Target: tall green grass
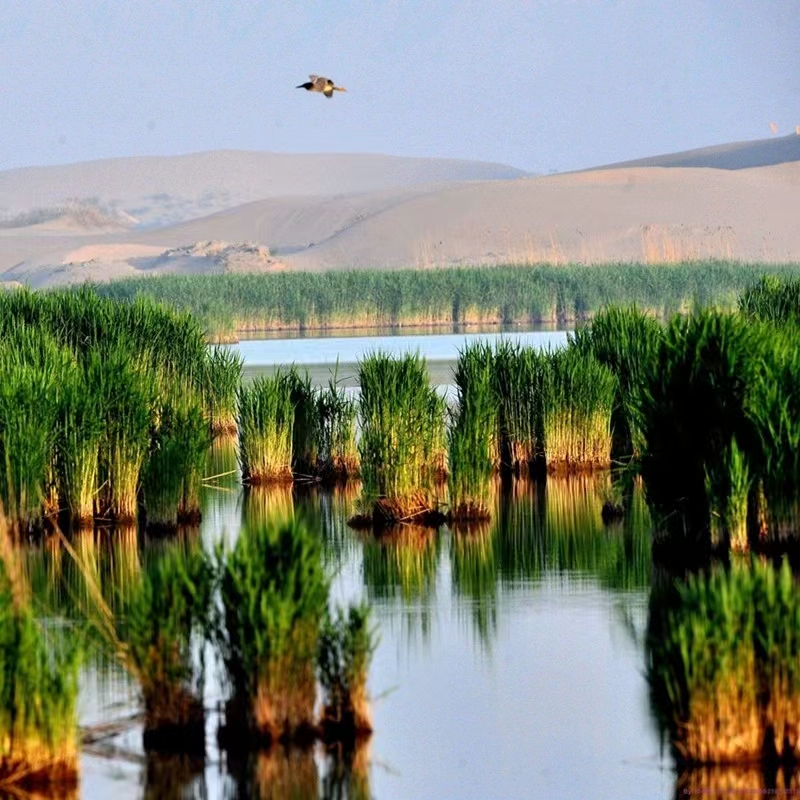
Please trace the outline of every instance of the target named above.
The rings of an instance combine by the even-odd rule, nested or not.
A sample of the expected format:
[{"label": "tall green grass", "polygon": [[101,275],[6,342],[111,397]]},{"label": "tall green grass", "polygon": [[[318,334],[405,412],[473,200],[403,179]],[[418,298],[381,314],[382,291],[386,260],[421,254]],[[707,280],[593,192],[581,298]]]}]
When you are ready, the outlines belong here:
[{"label": "tall green grass", "polygon": [[213,347],[205,364],[205,376],[203,380],[203,387],[212,430],[216,434],[236,433],[236,403],[237,391],[241,383],[243,363],[242,355],[223,347]]},{"label": "tall green grass", "polygon": [[[144,463],[160,446],[165,435],[157,398],[167,394],[196,398],[206,426],[229,412],[234,385],[238,382],[241,363],[235,358],[219,356],[207,349],[203,329],[188,313],[178,313],[143,298],[130,303],[112,302],[86,287],[77,292],[38,293],[25,290],[0,294],[0,495],[14,526],[27,530],[41,527],[45,516],[68,510],[76,525],[87,525],[97,514],[128,522],[136,517]],[[187,481],[186,504],[196,507],[196,477]]]},{"label": "tall green grass", "polygon": [[279,525],[258,525],[245,528],[231,552],[219,551],[221,616],[216,635],[232,694],[227,717],[231,735],[239,736],[243,730],[269,740],[293,737],[313,727],[316,692],[315,669],[319,622],[326,608],[329,585],[322,567],[319,539],[301,522],[295,520]]},{"label": "tall green grass", "polygon": [[[541,359],[539,353],[532,348],[523,347],[517,343],[503,341],[496,346],[491,360],[494,379],[493,394],[499,404],[498,413],[498,461],[501,471],[524,475],[541,460],[538,456],[543,455],[542,443],[537,437],[541,410],[539,392],[541,380]],[[485,359],[489,352],[483,351],[480,356]]]},{"label": "tall green grass", "polygon": [[618,463],[627,463],[641,455],[644,446],[639,415],[641,403],[639,395],[657,354],[663,328],[654,318],[634,306],[629,308],[611,307],[603,310],[595,316],[589,325],[580,328],[571,335],[571,342],[580,350],[593,354],[599,362],[609,368],[616,378],[616,384],[611,417],[612,439],[612,460]]},{"label": "tall green grass", "polygon": [[317,440],[318,469],[323,478],[343,479],[359,477],[360,472],[360,462],[356,434],[356,423],[358,411],[358,401],[346,394],[344,388],[338,385],[334,377],[329,382],[327,387],[319,391],[316,398],[316,412],[318,416]]},{"label": "tall green grass", "polygon": [[[730,493],[740,491],[749,478],[742,472],[747,466],[732,449],[735,441],[737,450],[751,460],[757,448],[754,426],[747,413],[748,394],[763,377],[764,350],[770,341],[764,329],[738,315],[713,312],[701,312],[686,318],[675,318],[666,329],[655,359],[651,363],[641,395],[641,424],[646,446],[642,459],[642,473],[658,525],[679,541],[697,541],[702,548],[710,545],[711,512],[724,519],[728,537],[741,527],[741,518],[732,519],[729,512],[742,506]],[[731,465],[740,472],[736,477],[730,474]]]},{"label": "tall green grass", "polygon": [[491,485],[498,448],[498,430],[499,404],[495,391],[492,352],[488,345],[479,342],[461,350],[454,372],[454,380],[457,392],[456,408],[450,415],[448,430],[449,469],[448,482],[451,518],[455,520],[475,520],[488,519],[491,515]]},{"label": "tall green grass", "polygon": [[397,358],[379,352],[368,355],[359,365],[359,380],[361,391],[359,410],[361,437],[358,443],[364,492],[367,504],[372,506],[372,518],[389,524],[423,517],[433,510],[432,484],[444,470],[446,463],[445,402],[430,384],[425,360],[417,354],[410,354]]},{"label": "tall green grass", "polygon": [[616,380],[612,372],[591,354],[573,346],[541,354],[538,404],[541,422],[539,432],[548,471],[573,472],[609,467],[611,456],[611,418],[616,390]]},{"label": "tall green grass", "polygon": [[243,480],[248,483],[256,484],[271,481],[291,479],[293,458],[294,404],[292,400],[292,385],[285,372],[279,369],[274,376],[259,376],[249,385],[240,386],[237,397],[239,440],[239,457]]},{"label": "tall green grass", "polygon": [[[202,642],[210,627],[210,610],[213,587],[212,564],[200,546],[186,548],[172,546],[167,553],[148,565],[125,600],[124,611],[118,634],[124,649],[125,665],[137,679],[143,697],[145,713],[144,740],[146,748],[204,751],[205,721],[203,702],[204,664],[202,654]],[[199,635],[201,645],[198,649],[192,634]]]},{"label": "tall green grass", "polygon": [[149,451],[144,468],[143,491],[148,527],[157,527],[163,530],[175,530],[179,523],[197,521],[200,516],[199,492],[207,453],[211,443],[211,433],[202,408],[196,397],[186,393],[170,393],[159,398],[156,408],[157,423],[151,427]]},{"label": "tall green grass", "polygon": [[738,262],[696,261],[684,264],[534,265],[446,268],[434,270],[356,271],[262,275],[174,276],[116,281],[98,288],[105,296],[128,300],[138,296],[154,298],[194,313],[208,329],[228,338],[234,330],[301,329],[423,323],[450,326],[467,322],[532,323],[547,321],[571,322],[589,317],[607,305],[634,305],[662,317],[699,304],[734,309],[738,293],[767,271],[782,276],[796,274],[792,265],[743,264]]}]

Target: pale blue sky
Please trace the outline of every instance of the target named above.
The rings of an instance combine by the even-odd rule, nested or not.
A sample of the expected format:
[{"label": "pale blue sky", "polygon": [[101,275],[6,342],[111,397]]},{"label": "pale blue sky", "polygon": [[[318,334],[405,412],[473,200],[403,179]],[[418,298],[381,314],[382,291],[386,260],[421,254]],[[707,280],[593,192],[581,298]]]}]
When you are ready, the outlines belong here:
[{"label": "pale blue sky", "polygon": [[[800,0],[549,0],[474,2],[467,0],[373,0],[285,2],[235,0],[0,0],[0,169],[130,155],[167,155],[222,148],[296,152],[372,152],[499,161],[532,171],[565,170],[724,142],[769,137],[771,120],[784,135],[800,124]],[[331,100],[293,88],[312,72],[328,75],[349,90]]]}]

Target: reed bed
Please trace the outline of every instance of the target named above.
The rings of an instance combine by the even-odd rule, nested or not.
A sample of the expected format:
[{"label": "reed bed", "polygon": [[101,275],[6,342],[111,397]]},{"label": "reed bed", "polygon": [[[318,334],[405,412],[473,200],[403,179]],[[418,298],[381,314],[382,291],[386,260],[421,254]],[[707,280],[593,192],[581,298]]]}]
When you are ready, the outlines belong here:
[{"label": "reed bed", "polygon": [[319,540],[303,523],[295,520],[279,526],[255,526],[244,529],[231,552],[219,551],[218,566],[222,609],[216,636],[232,692],[226,715],[227,740],[232,746],[243,734],[267,741],[293,739],[313,732],[316,692],[315,669],[319,620],[323,618],[327,602],[328,583],[322,567]]},{"label": "reed bed", "polygon": [[[498,413],[498,443],[496,461],[502,472],[525,475],[543,463],[543,445],[538,433],[541,412],[538,393],[541,380],[541,359],[537,351],[503,340],[490,355],[494,380],[493,393],[499,404]],[[485,360],[490,354],[486,351],[476,352],[475,356]]]},{"label": "reed bed", "polygon": [[648,676],[654,705],[668,733],[677,757],[681,764],[707,764],[761,761],[795,763],[800,753],[800,634],[800,593],[786,561],[780,569],[758,562],[751,565],[733,564],[729,571],[718,569],[691,578],[677,587],[671,600],[653,596],[648,641]]},{"label": "reed bed", "polygon": [[161,749],[203,753],[205,744],[205,716],[203,702],[204,662],[193,651],[193,634],[203,639],[210,627],[210,607],[214,582],[210,560],[199,546],[185,548],[172,546],[169,551],[147,567],[125,601],[123,620],[118,632],[126,667],[138,681],[144,702],[144,744],[146,749]]},{"label": "reed bed", "polygon": [[612,372],[594,357],[572,346],[562,350],[545,352],[541,356],[542,364],[539,371],[539,405],[541,416],[540,434],[548,472],[573,473],[610,467],[612,443],[611,417],[616,389],[616,381]]},{"label": "reed bed", "polygon": [[[0,494],[12,524],[20,531],[41,530],[47,518],[65,512],[79,528],[100,517],[126,522],[136,519],[145,466],[151,454],[157,462],[167,433],[162,424],[167,422],[159,396],[194,397],[207,427],[220,417],[222,407],[230,408],[232,387],[238,381],[241,365],[236,357],[220,355],[207,349],[202,328],[189,314],[176,312],[145,299],[120,304],[101,297],[91,289],[40,294],[26,290],[0,295],[0,454]],[[191,473],[186,477],[183,504],[189,513],[196,512],[198,478]],[[151,519],[160,517],[159,509],[152,508]]]},{"label": "reed bed", "polygon": [[142,481],[148,528],[166,532],[174,532],[180,524],[198,523],[200,519],[200,488],[207,455],[213,437],[201,405],[196,396],[183,392],[163,394],[156,408],[157,425],[150,429],[149,450]]},{"label": "reed bed", "polygon": [[205,372],[203,387],[212,433],[216,435],[232,434],[237,432],[237,392],[242,380],[243,359],[241,355],[225,347],[213,347],[205,364]]},{"label": "reed bed", "polygon": [[492,351],[485,343],[477,343],[460,351],[454,374],[457,396],[456,410],[450,413],[448,432],[449,469],[448,484],[450,505],[449,518],[455,521],[476,521],[490,518],[492,481],[498,444],[498,404],[494,389]]},{"label": "reed bed", "polygon": [[318,472],[323,478],[338,481],[360,477],[360,461],[356,433],[356,423],[358,411],[358,403],[356,399],[347,395],[343,387],[339,386],[334,376],[329,382],[328,386],[317,394],[316,401],[319,424],[317,449],[318,457]]},{"label": "reed bed", "polygon": [[367,688],[367,681],[370,662],[377,646],[377,639],[371,626],[369,605],[351,606],[346,613],[340,608],[333,614],[329,613],[322,624],[319,639],[317,668],[323,695],[322,728],[325,739],[353,740],[372,732],[372,718]]},{"label": "reed bed", "polygon": [[544,264],[385,271],[367,270],[300,274],[192,276],[167,276],[117,281],[97,288],[105,296],[128,301],[135,297],[152,298],[194,313],[217,338],[231,338],[235,332],[275,329],[292,330],[422,324],[449,327],[473,323],[570,323],[590,317],[607,305],[635,305],[662,318],[699,304],[734,309],[738,293],[766,272],[780,276],[796,274],[796,267],[707,260],[673,264],[548,265]]},{"label": "reed bed", "polygon": [[616,381],[611,416],[612,444],[612,461],[623,465],[642,456],[644,442],[639,415],[641,404],[640,394],[644,387],[646,375],[657,354],[663,328],[654,317],[633,306],[629,308],[610,307],[597,314],[589,325],[580,328],[571,335],[570,342],[577,349],[591,354],[614,374]]},{"label": "reed bed", "polygon": [[760,279],[747,286],[740,294],[738,300],[738,308],[741,313],[749,317],[772,323],[781,324],[788,323],[794,325],[800,324],[800,280],[797,275],[763,275]]},{"label": "reed bed", "polygon": [[411,521],[421,522],[430,521],[440,516],[433,503],[433,485],[443,472],[446,464],[445,402],[430,385],[425,360],[415,353],[396,358],[378,352],[367,356],[359,365],[359,381],[361,388],[359,411],[361,435],[358,445],[367,519],[371,518],[373,524],[382,526]]},{"label": "reed bed", "polygon": [[311,380],[307,373],[302,376],[294,366],[287,371],[285,378],[288,384],[289,392],[294,412],[294,419],[292,429],[292,471],[296,476],[309,478],[316,474],[318,458],[317,450],[319,439],[318,429],[320,421],[317,405],[317,393],[311,384]]},{"label": "reed bed", "polygon": [[[743,506],[738,494],[747,489],[757,447],[755,430],[747,412],[749,394],[764,375],[764,355],[768,340],[763,328],[739,315],[710,312],[700,312],[688,318],[675,318],[667,327],[656,356],[651,364],[641,396],[642,431],[646,444],[641,467],[656,522],[670,540],[703,550],[711,547],[711,513],[715,514],[723,526],[723,541],[741,536]],[[747,457],[743,462],[736,451],[743,452]]]},{"label": "reed bed", "polygon": [[243,481],[252,484],[291,480],[293,457],[293,433],[295,418],[294,404],[292,400],[292,378],[284,370],[278,370],[273,376],[258,376],[249,386],[240,386],[237,398],[239,441],[239,458]]}]

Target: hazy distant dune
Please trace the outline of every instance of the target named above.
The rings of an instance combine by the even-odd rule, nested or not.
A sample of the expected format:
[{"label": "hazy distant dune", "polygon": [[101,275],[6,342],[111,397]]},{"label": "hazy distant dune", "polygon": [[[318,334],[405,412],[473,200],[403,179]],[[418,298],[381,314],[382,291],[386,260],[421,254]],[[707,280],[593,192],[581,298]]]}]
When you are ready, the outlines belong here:
[{"label": "hazy distant dune", "polygon": [[786,136],[752,141],[738,142],[696,149],[605,165],[596,169],[613,169],[625,167],[702,167],[731,170],[736,170],[775,165],[800,160],[800,135],[794,134]]},{"label": "hazy distant dune", "polygon": [[449,159],[408,158],[367,154],[282,154],[240,151],[214,151],[179,156],[115,158],[60,166],[30,167],[0,172],[0,213],[8,217],[35,209],[61,205],[71,200],[88,199],[133,216],[144,226],[171,224],[206,215],[252,201],[272,197],[319,195],[372,191],[417,184],[469,180],[507,179],[525,175],[523,171],[505,165]]}]

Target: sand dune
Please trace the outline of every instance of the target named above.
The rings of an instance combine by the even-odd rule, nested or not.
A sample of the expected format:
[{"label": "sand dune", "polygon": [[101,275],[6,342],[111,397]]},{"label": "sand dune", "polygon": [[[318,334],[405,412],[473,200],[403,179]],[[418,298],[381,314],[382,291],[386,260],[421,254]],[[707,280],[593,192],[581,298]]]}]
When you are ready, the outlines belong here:
[{"label": "sand dune", "polygon": [[800,135],[793,134],[787,136],[751,141],[738,142],[651,157],[606,165],[602,168],[659,166],[664,167],[702,167],[733,170],[775,165],[800,160]]},{"label": "sand dune", "polygon": [[264,198],[362,192],[427,183],[473,180],[507,179],[524,175],[523,171],[504,165],[451,159],[411,158],[366,154],[283,154],[237,151],[214,151],[179,156],[120,158],[57,166],[31,167],[0,172],[0,221],[78,201],[97,204],[111,212],[129,215],[146,227],[173,224]]},{"label": "sand dune", "polygon": [[[707,257],[767,262],[800,262],[800,152],[795,150],[800,136],[713,148],[672,157],[674,164],[715,160],[726,167],[688,166],[678,169],[653,164],[669,157],[655,157],[650,165],[609,167],[557,175],[500,179],[493,165],[487,165],[492,180],[449,180],[412,184],[407,169],[394,186],[359,191],[341,189],[377,180],[357,157],[319,157],[340,175],[339,192],[321,193],[329,178],[301,171],[294,187],[311,186],[313,190],[256,200],[206,216],[156,228],[75,230],[52,224],[13,228],[0,226],[0,270],[3,280],[46,286],[143,274],[367,268],[429,267],[468,264],[555,262],[662,262]],[[740,166],[780,152],[787,160],[770,166]]]}]

